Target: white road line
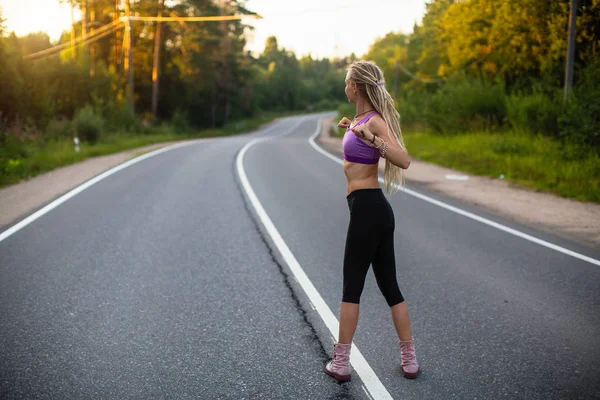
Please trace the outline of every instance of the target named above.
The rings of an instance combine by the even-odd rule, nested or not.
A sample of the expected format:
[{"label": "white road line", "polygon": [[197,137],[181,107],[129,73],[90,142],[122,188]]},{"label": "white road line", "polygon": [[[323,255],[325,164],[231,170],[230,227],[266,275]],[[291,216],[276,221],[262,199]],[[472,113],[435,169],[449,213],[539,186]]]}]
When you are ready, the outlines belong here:
[{"label": "white road line", "polygon": [[373,400],[373,398],[365,386],[363,384],[362,388],[363,390],[366,394],[368,398],[368,399]]},{"label": "white road line", "polygon": [[[123,169],[146,159],[167,151],[177,148],[197,143],[198,141],[179,143],[156,150],[142,155],[117,166],[89,180],[65,194],[19,222],[0,234],[0,242],[1,242],[25,227],[49,212],[76,195],[91,186]],[[263,132],[269,132],[277,127],[277,123],[267,129]],[[214,140],[218,138],[207,138],[206,140]]]},{"label": "white road line", "polygon": [[[268,140],[268,138],[260,138],[250,142],[243,147],[236,160],[237,170],[242,185],[250,201],[266,230],[298,282],[308,297],[313,307],[318,313],[333,336],[336,337],[339,323],[336,317],[316,289],[277,230],[259,201],[249,182],[243,166],[244,156],[250,147],[261,141]],[[351,363],[355,370],[374,399],[393,399],[390,395],[357,347],[354,344],[351,354]],[[320,129],[320,119],[317,127]]]},{"label": "white road line", "polygon": [[[551,243],[506,226],[456,207],[450,205],[410,189],[404,189],[405,192],[413,196],[466,217],[513,235],[540,245],[592,264],[600,266],[600,260],[595,259],[565,248]],[[320,134],[320,130],[319,129],[309,138],[309,142],[314,149],[339,164],[343,165],[343,161],[324,150],[315,143],[315,138]],[[383,184],[383,179],[379,176],[379,181]]]},{"label": "white road line", "polygon": [[104,179],[127,167],[159,154],[176,148],[193,144],[195,142],[185,142],[168,146],[140,156],[130,160],[98,175],[73,189],[67,193],[50,203],[0,234],[0,243],[4,240],[33,222],[84,190]]}]

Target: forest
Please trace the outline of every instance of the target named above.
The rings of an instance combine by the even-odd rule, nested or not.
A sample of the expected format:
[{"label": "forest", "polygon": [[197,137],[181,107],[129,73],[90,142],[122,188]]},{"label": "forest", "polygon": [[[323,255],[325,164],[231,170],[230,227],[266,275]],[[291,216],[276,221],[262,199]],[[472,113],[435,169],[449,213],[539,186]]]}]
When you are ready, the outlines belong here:
[{"label": "forest", "polygon": [[[279,46],[275,36],[268,38],[260,55],[246,50],[251,18],[261,11],[247,9],[245,0],[75,0],[70,3],[86,17],[72,25],[55,44],[42,32],[19,37],[5,29],[0,11],[0,185],[10,184],[52,168],[88,157],[159,141],[241,132],[284,114],[334,110],[350,116],[355,112],[344,96],[344,77],[348,64],[356,59],[374,60],[384,70],[386,86],[395,99],[409,152],[422,159],[486,176],[504,175],[513,181],[581,200],[600,201],[600,0],[577,1],[573,87],[564,92],[570,0],[466,0],[429,0],[424,17],[410,33],[392,32],[374,41],[367,53],[333,59],[299,56]],[[178,17],[239,16],[248,18],[200,22],[182,21]],[[122,18],[126,16],[171,16],[169,22]],[[72,142],[75,135],[83,141],[82,152],[74,154]]]}]

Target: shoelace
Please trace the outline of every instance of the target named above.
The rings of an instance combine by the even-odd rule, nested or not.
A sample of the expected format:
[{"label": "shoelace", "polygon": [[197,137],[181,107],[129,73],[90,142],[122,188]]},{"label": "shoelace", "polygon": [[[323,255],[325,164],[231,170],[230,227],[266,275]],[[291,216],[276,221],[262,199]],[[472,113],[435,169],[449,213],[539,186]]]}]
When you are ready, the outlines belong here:
[{"label": "shoelace", "polygon": [[409,345],[402,346],[401,350],[403,351],[401,352],[402,358],[402,366],[407,366],[412,365],[416,363],[416,353],[414,348],[412,345],[408,344]]},{"label": "shoelace", "polygon": [[347,358],[338,353],[334,353],[334,356],[332,362],[332,367],[337,368],[342,368],[346,366],[345,364],[348,362]]},{"label": "shoelace", "polygon": [[334,355],[332,366],[336,368],[343,368],[345,365],[345,363],[343,359],[344,358],[339,355]]}]

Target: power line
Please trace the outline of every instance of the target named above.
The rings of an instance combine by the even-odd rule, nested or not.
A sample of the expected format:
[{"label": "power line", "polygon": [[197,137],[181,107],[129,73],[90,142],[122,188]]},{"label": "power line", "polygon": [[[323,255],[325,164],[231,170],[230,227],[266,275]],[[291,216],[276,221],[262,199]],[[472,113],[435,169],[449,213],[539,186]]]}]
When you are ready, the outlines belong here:
[{"label": "power line", "polygon": [[188,17],[180,17],[176,16],[168,17],[161,17],[125,16],[101,27],[85,38],[81,36],[70,43],[66,43],[59,45],[34,53],[24,56],[24,59],[29,59],[38,58],[47,55],[52,55],[65,49],[72,48],[77,45],[82,44],[88,44],[112,33],[121,28],[124,22],[133,21],[150,21],[173,22],[183,22],[181,21],[192,22],[225,21],[230,20],[240,20],[245,17],[262,18],[259,14],[241,14],[243,15],[222,16]]},{"label": "power line", "polygon": [[400,62],[397,62],[398,67],[407,75],[413,79],[419,81],[423,83],[435,83],[444,81],[444,79],[423,79],[417,76],[404,67]]},{"label": "power line", "polygon": [[221,21],[236,20],[240,20],[246,17],[251,17],[259,19],[263,18],[258,14],[241,14],[243,15],[223,16],[216,16],[194,17],[177,17],[179,16],[168,17],[158,16],[154,17],[132,16],[125,16],[120,18],[121,21],[147,21],[170,22],[179,22],[183,21],[190,22],[198,22]]},{"label": "power line", "polygon": [[73,41],[65,43],[61,45],[54,46],[50,48],[34,53],[29,54],[23,57],[24,59],[28,59],[41,57],[48,54],[50,55],[68,48],[72,48],[80,44],[86,44],[99,39],[115,31],[120,28],[121,21],[117,20],[103,26],[94,32],[91,36],[89,35],[85,38],[81,36]]},{"label": "power line", "polygon": [[[118,25],[112,29],[103,33],[98,34],[91,38],[85,40],[79,43],[85,45],[94,42],[115,32],[123,27]],[[64,48],[56,49],[52,52],[48,54],[44,54],[40,55],[32,54],[23,58],[32,59],[38,59],[44,57],[44,56],[51,57],[59,53],[65,49],[70,49],[74,47],[70,43]]]}]

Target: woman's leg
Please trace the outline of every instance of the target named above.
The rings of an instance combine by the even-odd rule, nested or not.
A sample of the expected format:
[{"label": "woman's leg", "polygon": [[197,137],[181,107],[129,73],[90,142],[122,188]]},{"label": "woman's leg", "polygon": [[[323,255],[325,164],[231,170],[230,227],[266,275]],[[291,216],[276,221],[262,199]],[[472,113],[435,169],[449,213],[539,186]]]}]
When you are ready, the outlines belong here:
[{"label": "woman's leg", "polygon": [[392,319],[398,336],[400,340],[405,341],[411,340],[412,336],[410,323],[410,319],[407,306],[405,300],[403,302],[391,307]]},{"label": "woman's leg", "polygon": [[344,256],[343,281],[343,293],[340,311],[340,319],[338,337],[338,341],[334,346],[333,358],[325,367],[326,373],[341,382],[351,380],[350,356],[352,340],[358,323],[360,297],[363,289],[366,276],[375,248],[375,242],[369,228],[369,219],[367,214],[355,208],[349,225]]},{"label": "woman's leg", "polygon": [[373,268],[376,279],[382,293],[391,309],[392,317],[396,331],[400,341],[401,357],[401,367],[404,377],[412,379],[417,377],[420,369],[417,361],[415,349],[415,343],[412,337],[409,314],[405,301],[398,287],[396,276],[396,269],[394,251],[393,230],[383,241],[376,253],[373,263]]},{"label": "woman's leg", "polygon": [[340,319],[338,339],[338,343],[351,344],[358,323],[360,298],[364,287],[366,276],[377,247],[377,234],[373,229],[373,217],[367,212],[368,208],[362,207],[354,210],[349,225],[346,240],[343,269],[343,293],[340,311]]},{"label": "woman's leg", "polygon": [[338,339],[338,343],[347,344],[351,343],[355,332],[357,327],[359,314],[359,304],[350,303],[346,302],[342,302],[340,309],[340,318]]},{"label": "woman's leg", "polygon": [[374,257],[373,264],[373,270],[379,287],[382,293],[391,309],[392,319],[398,336],[400,340],[411,340],[412,337],[410,324],[410,320],[406,303],[397,284],[393,231],[385,237],[378,248]]},{"label": "woman's leg", "polygon": [[360,299],[365,283],[365,279],[377,247],[379,233],[377,229],[377,219],[373,212],[373,204],[370,199],[378,194],[374,189],[351,194],[348,198],[348,205],[350,209],[350,221],[346,238],[346,247],[344,251],[344,285],[340,310],[340,322],[338,336],[338,341],[333,348],[333,358],[325,367],[325,372],[339,381],[344,382],[350,380],[352,370],[350,366],[350,352],[355,331],[358,324],[358,315]]}]

